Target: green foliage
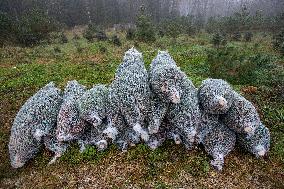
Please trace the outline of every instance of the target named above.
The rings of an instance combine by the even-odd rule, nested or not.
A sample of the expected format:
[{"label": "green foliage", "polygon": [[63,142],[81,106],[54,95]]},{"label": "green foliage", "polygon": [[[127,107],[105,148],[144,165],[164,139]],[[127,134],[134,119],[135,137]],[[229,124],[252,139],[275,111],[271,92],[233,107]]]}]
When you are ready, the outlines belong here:
[{"label": "green foliage", "polygon": [[54,48],[54,52],[57,53],[61,53],[61,51],[60,47],[56,46]]},{"label": "green foliage", "polygon": [[76,41],[74,44],[76,48],[77,53],[82,53],[83,51],[83,49],[79,42]]},{"label": "green foliage", "polygon": [[100,45],[99,50],[101,53],[106,53],[107,52],[107,48],[105,46],[101,46]]},{"label": "green foliage", "polygon": [[89,24],[87,28],[85,29],[83,33],[83,37],[87,39],[89,42],[93,42],[93,41],[95,37],[95,33],[97,32],[97,29],[94,24]]},{"label": "green foliage", "polygon": [[182,28],[181,28],[180,24],[173,19],[171,20],[169,20],[165,21],[161,27],[163,28],[159,29],[164,32],[164,34],[173,38],[177,38],[182,32]]},{"label": "green foliage", "polygon": [[146,15],[142,7],[141,10],[140,15],[138,15],[136,23],[137,29],[135,36],[139,41],[148,42],[153,42],[156,40],[156,36],[154,27],[150,16]]},{"label": "green foliage", "polygon": [[165,30],[166,30],[166,34],[173,38],[177,38],[180,33],[181,35],[181,31],[178,24],[177,23],[173,21],[174,22],[169,22]]},{"label": "green foliage", "polygon": [[226,80],[233,84],[243,84],[258,85],[277,86],[284,82],[284,67],[275,64],[276,58],[270,55],[259,54],[248,56],[245,51],[242,51],[241,49],[233,47],[226,47],[221,49],[209,51],[208,58],[210,77],[217,78],[221,78]]},{"label": "green foliage", "polygon": [[284,28],[282,31],[277,34],[273,36],[273,40],[272,43],[275,50],[278,51],[284,56]]},{"label": "green foliage", "polygon": [[129,40],[133,40],[135,37],[135,30],[133,28],[129,28],[126,32],[126,39]]},{"label": "green foliage", "polygon": [[95,34],[95,38],[99,41],[104,41],[108,40],[108,38],[105,32],[103,31],[99,31]]},{"label": "green foliage", "polygon": [[89,161],[96,164],[97,163],[98,163],[109,154],[110,151],[114,150],[114,146],[110,146],[107,150],[103,151],[97,151],[97,149],[95,147],[91,146],[87,146],[86,149],[82,152],[80,152],[77,145],[72,145],[64,154],[60,159],[60,160],[68,163],[72,165],[75,165],[80,163]]},{"label": "green foliage", "polygon": [[178,19],[178,23],[180,23],[180,25],[179,27],[183,28],[182,29],[182,33],[184,33],[190,36],[195,35],[198,30],[198,28],[196,27],[192,16],[183,16]]},{"label": "green foliage", "polygon": [[73,36],[73,40],[80,40],[80,36],[76,33],[74,33]]},{"label": "green foliage", "polygon": [[280,46],[280,50],[279,51],[284,57],[284,40]]},{"label": "green foliage", "polygon": [[219,33],[215,33],[212,38],[212,44],[215,45],[213,46],[218,48],[222,45],[225,45],[227,42],[225,36],[224,36]]},{"label": "green foliage", "polygon": [[228,16],[230,17],[226,17],[222,19],[220,25],[221,23],[221,29],[227,33],[231,34],[234,33],[234,32],[239,30],[239,26],[238,19],[234,16]]},{"label": "green foliage", "polygon": [[236,41],[240,41],[242,37],[241,33],[239,32],[234,32],[232,36],[232,40]]},{"label": "green foliage", "polygon": [[242,7],[240,11],[240,12],[235,13],[235,16],[238,22],[239,28],[241,30],[248,30],[250,29],[253,17],[246,6],[247,5],[242,5]]},{"label": "green foliage", "polygon": [[213,17],[209,18],[207,23],[205,26],[206,31],[210,33],[215,33],[219,31],[225,32],[225,33],[229,34],[233,34],[236,32],[244,31],[248,31],[252,29],[259,30],[263,30],[261,29],[267,30],[267,27],[271,26],[270,30],[277,21],[279,23],[281,19],[274,17],[266,17],[265,19],[260,11],[256,11],[255,13],[249,12],[249,11],[246,6],[243,6],[240,11],[236,12],[233,14],[229,16],[218,17],[218,16]]},{"label": "green foliage", "polygon": [[146,176],[149,180],[150,179],[156,176],[162,171],[164,167],[164,163],[169,157],[169,153],[165,147],[159,147],[158,149],[152,150],[146,145],[144,144],[138,144],[136,147],[130,150],[128,150],[127,155],[127,160],[130,161],[136,160],[138,159],[142,159],[146,161],[147,169]]},{"label": "green foliage", "polygon": [[83,157],[79,150],[77,146],[73,146],[68,148],[67,152],[64,153],[62,157],[60,157],[60,160],[68,163],[72,165],[76,165],[80,163],[81,161],[82,163]]},{"label": "green foliage", "polygon": [[245,36],[243,37],[246,42],[251,42],[251,41],[253,37],[253,33],[251,32],[247,32],[243,35]]},{"label": "green foliage", "polygon": [[159,181],[159,182],[156,183],[155,188],[156,189],[165,189],[169,188],[167,184],[164,183]]},{"label": "green foliage", "polygon": [[[275,136],[272,137],[272,141],[273,145],[272,146],[272,150],[271,150],[273,155],[283,163],[284,163],[284,147],[283,149],[284,143],[284,133],[283,131],[281,132],[277,132],[276,131]],[[284,125],[284,124],[282,124],[282,129]]]},{"label": "green foliage", "polygon": [[113,44],[117,46],[121,46],[122,45],[120,40],[118,36],[116,35],[114,35],[111,40]]},{"label": "green foliage", "polygon": [[168,158],[169,154],[167,151],[168,150],[166,150],[161,147],[159,148],[158,148],[152,151],[152,152],[148,154],[148,159],[147,159],[149,163],[155,163],[162,162],[166,160]]},{"label": "green foliage", "polygon": [[192,175],[192,176],[196,177],[203,176],[207,174],[208,174],[210,167],[208,160],[208,158],[201,156],[195,156],[197,157],[193,157],[192,161],[187,165],[184,167],[186,171]]},{"label": "green foliage", "polygon": [[83,34],[83,37],[87,39],[89,43],[90,42],[93,42],[94,36],[94,35],[90,30],[86,30]]},{"label": "green foliage", "polygon": [[169,156],[167,150],[160,148],[158,148],[149,153],[147,159],[147,169],[148,167],[147,174],[147,178],[150,179],[151,179],[156,176],[161,172],[162,172],[165,166],[164,162],[166,161]]},{"label": "green foliage", "polygon": [[65,36],[64,32],[61,32],[60,37],[60,43],[65,44],[63,43],[68,43],[68,39],[66,35]]},{"label": "green foliage", "polygon": [[165,35],[175,38],[179,36],[181,34],[194,35],[196,31],[196,29],[194,26],[192,17],[188,16],[184,16],[180,17],[175,17],[170,19],[166,19],[164,20],[159,24],[158,25],[158,32],[159,36],[163,37]]},{"label": "green foliage", "polygon": [[127,151],[127,160],[131,161],[136,159],[139,158],[143,157],[143,158],[147,157],[147,153],[148,155],[151,151],[148,146],[147,146],[143,144],[138,144],[136,147]]},{"label": "green foliage", "polygon": [[107,156],[107,155],[112,148],[113,147],[109,147],[107,150],[103,151],[97,151],[97,149],[96,148],[92,146],[88,146],[84,151],[82,154],[82,156],[83,160],[90,161],[94,162],[92,163],[97,163],[106,156]]},{"label": "green foliage", "polygon": [[8,14],[1,12],[0,13],[0,45],[1,47],[4,44],[9,42],[9,40],[13,40],[13,39],[15,36],[15,24],[12,19]]},{"label": "green foliage", "polygon": [[[265,123],[267,123],[271,125],[270,129],[277,132],[282,131],[284,132],[283,127],[282,127],[284,123],[284,106],[280,107],[273,105],[275,106],[265,106],[262,110],[265,116],[264,115],[264,119]],[[269,96],[267,96],[265,97],[269,99],[272,93],[274,96],[272,97],[276,98],[277,100],[281,100],[281,96],[280,95],[278,99],[276,95],[275,97],[275,91],[271,90],[270,92],[269,90]]]},{"label": "green foliage", "polygon": [[221,28],[221,20],[220,22],[217,18],[213,17],[210,17],[208,20],[206,26],[205,24],[205,29],[208,33],[212,34],[210,33],[215,33],[219,32],[219,31]]},{"label": "green foliage", "polygon": [[58,29],[54,21],[52,20],[46,15],[41,11],[37,10],[32,10],[25,14],[21,19],[18,25],[17,38],[19,43],[26,46],[30,46],[38,44],[41,41],[49,38],[49,33]]},{"label": "green foliage", "polygon": [[212,43],[214,46],[219,48],[219,47],[221,43],[221,35],[219,33],[215,33],[217,34],[214,34],[212,39]]},{"label": "green foliage", "polygon": [[230,16],[224,17],[210,17],[205,27],[206,31],[207,31],[210,33],[219,32],[217,31],[222,31],[229,34],[233,34],[236,32],[243,30],[248,30],[254,23],[251,22],[253,19],[252,15],[248,15],[247,11],[242,10],[241,12],[237,12],[234,14]]},{"label": "green foliage", "polygon": [[97,152],[96,148],[92,146],[88,146],[83,152],[82,154],[83,158],[84,159],[89,161],[97,158],[98,156],[97,157]]},{"label": "green foliage", "polygon": [[158,30],[157,35],[160,37],[164,37],[165,35],[165,31],[162,29],[164,28],[158,27]]}]

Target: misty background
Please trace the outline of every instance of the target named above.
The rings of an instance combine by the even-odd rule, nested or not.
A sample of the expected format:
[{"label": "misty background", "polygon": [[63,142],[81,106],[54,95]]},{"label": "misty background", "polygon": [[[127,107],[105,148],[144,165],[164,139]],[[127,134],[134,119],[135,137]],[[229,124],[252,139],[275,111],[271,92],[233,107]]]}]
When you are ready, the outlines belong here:
[{"label": "misty background", "polygon": [[[169,36],[176,39],[180,34],[186,34],[191,36],[204,31],[210,34],[215,33],[222,33],[222,35],[237,36],[234,38],[241,38],[241,33],[250,32],[270,32],[274,34],[278,33],[284,26],[284,0],[178,0],[71,0],[2,0],[0,3],[0,45],[11,44],[20,44],[26,46],[31,46],[44,41],[50,42],[50,34],[53,32],[63,32],[71,29],[75,27],[83,29],[87,26],[89,27],[83,33],[85,38],[91,41],[96,38],[106,39],[105,30],[111,28],[115,31],[128,33],[131,39],[135,34],[135,38],[141,41],[155,41],[156,37]],[[65,38],[63,33],[61,38]]]},{"label": "misty background", "polygon": [[150,14],[154,22],[159,22],[164,19],[179,16],[190,16],[200,25],[204,25],[212,17],[218,17],[231,16],[245,7],[251,15],[260,15],[264,17],[274,17],[284,12],[284,0],[12,0],[1,0],[0,5],[0,11],[12,16],[14,19],[19,20],[22,15],[34,9],[42,10],[47,15],[59,22],[63,23],[67,26],[84,25],[90,23],[106,26],[122,23],[135,23],[135,20],[141,6],[145,6],[145,10]]}]

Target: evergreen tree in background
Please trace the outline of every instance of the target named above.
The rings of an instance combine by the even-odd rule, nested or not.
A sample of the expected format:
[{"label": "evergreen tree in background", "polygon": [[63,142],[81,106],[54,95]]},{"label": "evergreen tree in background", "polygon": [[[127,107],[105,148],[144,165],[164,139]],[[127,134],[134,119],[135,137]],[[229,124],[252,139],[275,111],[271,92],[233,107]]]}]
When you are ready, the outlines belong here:
[{"label": "evergreen tree in background", "polygon": [[212,39],[212,43],[214,46],[215,47],[219,48],[219,47],[221,43],[221,35],[219,33],[215,33],[217,34],[214,34]]},{"label": "evergreen tree in background", "polygon": [[15,24],[12,19],[8,14],[1,12],[0,13],[0,45],[1,46],[5,43],[7,43],[15,37],[14,35],[15,31]]},{"label": "evergreen tree in background", "polygon": [[94,42],[93,41],[95,37],[95,33],[97,32],[97,29],[94,24],[89,24],[88,26],[83,33],[83,37],[87,39],[89,43],[90,42]]},{"label": "evergreen tree in background", "polygon": [[19,43],[24,45],[26,46],[30,46],[38,44],[40,41],[45,40],[49,38],[49,33],[53,31],[56,31],[58,28],[54,21],[48,17],[45,13],[40,10],[34,9],[23,16],[19,22],[17,30],[17,38]]},{"label": "evergreen tree in background", "polygon": [[156,40],[155,31],[153,24],[151,20],[151,17],[145,13],[145,6],[141,6],[139,16],[138,14],[136,23],[137,29],[136,36],[138,40],[146,42],[153,42]]}]

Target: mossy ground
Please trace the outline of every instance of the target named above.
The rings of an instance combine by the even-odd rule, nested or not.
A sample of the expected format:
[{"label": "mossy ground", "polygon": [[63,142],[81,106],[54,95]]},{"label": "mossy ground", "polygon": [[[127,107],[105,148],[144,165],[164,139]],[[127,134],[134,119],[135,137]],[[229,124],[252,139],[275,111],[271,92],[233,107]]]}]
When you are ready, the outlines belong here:
[{"label": "mossy ground", "polygon": [[[181,36],[175,40],[170,39],[166,37],[158,39],[155,43],[149,44],[132,41],[126,41],[124,35],[120,34],[122,41],[122,46],[118,47],[109,42],[99,42],[89,43],[84,39],[72,40],[71,34],[68,34],[69,42],[65,44],[58,43],[38,46],[31,48],[5,47],[0,49],[0,149],[0,188],[93,188],[176,188],[180,187],[187,188],[280,188],[284,188],[284,120],[283,91],[270,86],[259,86],[255,88],[245,85],[234,85],[235,89],[239,91],[255,104],[264,122],[271,131],[272,142],[269,156],[260,160],[237,148],[226,158],[224,170],[220,172],[214,171],[209,165],[210,159],[201,147],[189,152],[184,147],[175,145],[169,141],[153,152],[142,143],[125,153],[120,153],[114,145],[104,152],[97,152],[95,148],[91,147],[81,155],[78,146],[74,145],[55,165],[46,166],[53,155],[43,148],[37,157],[22,168],[17,170],[10,168],[8,150],[9,133],[14,117],[19,109],[27,99],[48,82],[53,81],[62,89],[67,81],[75,79],[81,83],[90,87],[95,84],[103,83],[108,84],[113,80],[115,71],[121,61],[125,51],[134,46],[143,53],[145,63],[148,66],[159,50],[167,49],[184,72],[188,75],[195,85],[199,86],[202,80],[210,76],[207,58],[207,51],[214,49],[210,43],[210,36],[206,34],[201,34],[195,37]],[[277,57],[277,64],[283,65],[284,60],[272,50],[269,37],[262,37],[259,33],[251,43],[239,42],[229,42],[226,46],[232,46],[243,50],[249,55],[260,53],[270,54]]]}]

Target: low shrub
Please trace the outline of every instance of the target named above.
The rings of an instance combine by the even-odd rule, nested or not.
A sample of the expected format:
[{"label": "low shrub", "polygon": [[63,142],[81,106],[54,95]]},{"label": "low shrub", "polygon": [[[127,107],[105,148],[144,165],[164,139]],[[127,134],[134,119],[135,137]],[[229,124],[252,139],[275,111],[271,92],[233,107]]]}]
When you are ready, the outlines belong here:
[{"label": "low shrub", "polygon": [[232,40],[236,41],[240,41],[242,37],[241,33],[239,32],[235,32],[234,34],[233,32],[232,39]]},{"label": "low shrub", "polygon": [[159,27],[158,30],[157,35],[160,37],[164,37],[165,36],[165,32],[163,28]]},{"label": "low shrub", "polygon": [[54,52],[57,53],[61,53],[61,49],[57,46],[54,47]]},{"label": "low shrub", "polygon": [[87,39],[89,43],[90,42],[94,42],[93,41],[95,37],[95,33],[97,32],[97,28],[92,24],[89,24],[87,28],[85,29],[83,33],[83,37]]},{"label": "low shrub", "polygon": [[126,33],[126,39],[129,40],[133,40],[135,37],[135,30],[132,28],[131,28],[127,30]]},{"label": "low shrub", "polygon": [[79,42],[75,41],[75,43],[74,43],[77,53],[82,53],[83,52],[83,48],[81,46]]},{"label": "low shrub", "polygon": [[272,43],[275,50],[279,52],[284,56],[284,30],[283,30],[277,34],[273,36],[273,40]]},{"label": "low shrub", "polygon": [[215,47],[219,48],[222,44],[222,46],[225,45],[226,45],[227,41],[225,36],[220,34],[221,33],[217,33],[213,35],[212,39],[212,43],[214,46]]},{"label": "low shrub", "polygon": [[95,34],[95,38],[99,41],[104,41],[108,40],[108,38],[105,32],[104,31],[100,31]]},{"label": "low shrub", "polygon": [[244,37],[244,41],[248,42],[252,42],[251,41],[253,37],[253,36],[252,32],[247,32],[245,33],[243,39]]},{"label": "low shrub", "polygon": [[80,36],[76,33],[74,33],[73,36],[73,40],[79,40],[80,38]]},{"label": "low shrub", "polygon": [[65,35],[63,31],[60,35],[60,43],[65,44],[63,43],[68,43],[68,39],[66,35]]},{"label": "low shrub", "polygon": [[113,44],[117,46],[121,46],[121,42],[118,36],[116,35],[114,35],[111,40]]},{"label": "low shrub", "polygon": [[106,53],[107,52],[107,48],[105,46],[101,46],[100,45],[99,50],[101,53]]}]

